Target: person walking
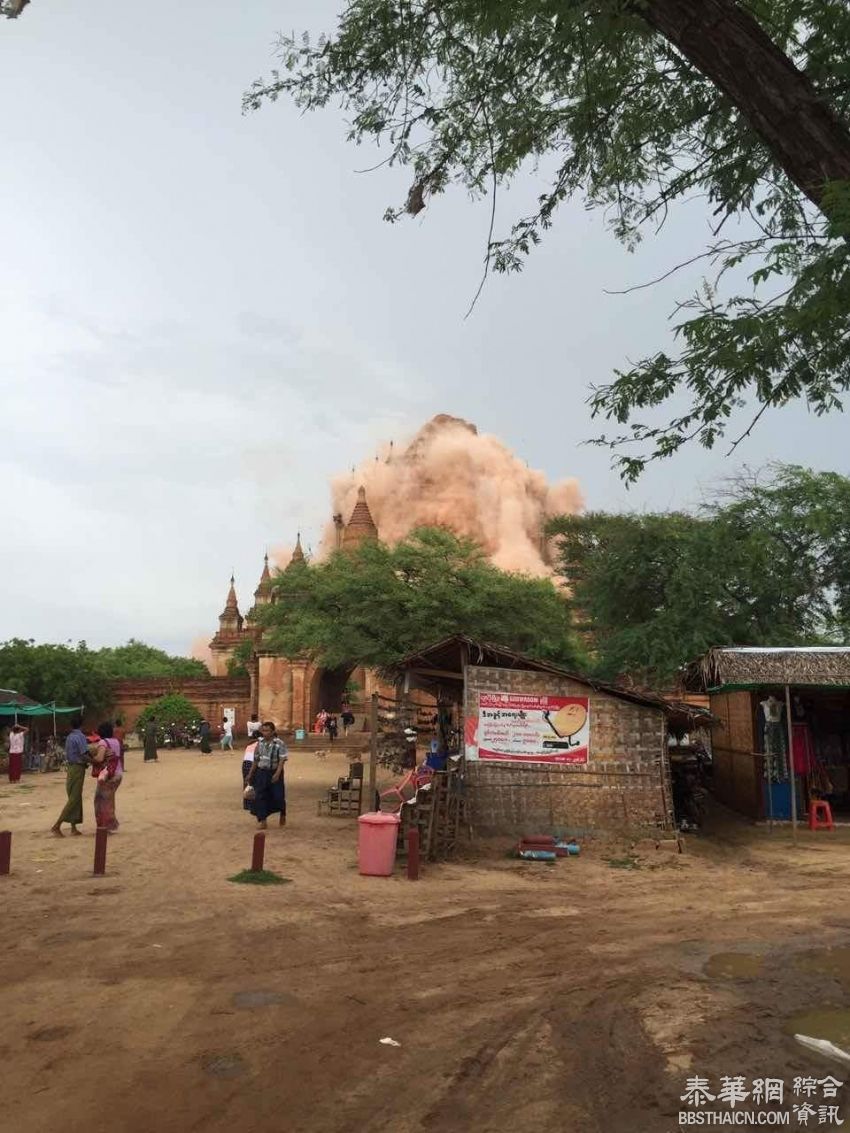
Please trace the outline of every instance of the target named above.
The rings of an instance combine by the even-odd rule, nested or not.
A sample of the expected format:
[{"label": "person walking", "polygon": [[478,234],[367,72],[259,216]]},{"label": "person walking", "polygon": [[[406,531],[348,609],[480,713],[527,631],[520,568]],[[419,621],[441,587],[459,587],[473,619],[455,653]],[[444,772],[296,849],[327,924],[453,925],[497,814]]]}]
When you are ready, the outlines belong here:
[{"label": "person walking", "polygon": [[111,834],[118,830],[119,825],[115,812],[115,794],[123,778],[123,764],[119,742],[114,738],[112,723],[106,722],[100,725],[97,730],[100,741],[97,745],[92,760],[93,764],[92,773],[97,779],[94,801],[95,820],[97,828],[106,828]]},{"label": "person walking", "polygon": [[285,743],[277,735],[275,725],[269,721],[262,723],[261,738],[257,744],[245,784],[254,788],[254,797],[251,801],[250,811],[257,819],[259,829],[266,830],[268,815],[278,812],[280,816],[279,823],[282,827],[286,822],[286,810],[284,768],[288,755]]},{"label": "person walking", "polygon": [[333,744],[337,738],[338,730],[338,723],[336,715],[334,713],[330,713],[327,718],[326,727],[330,743]]},{"label": "person walking", "polygon": [[200,741],[200,752],[203,754],[212,754],[212,749],[210,743],[210,724],[206,719],[202,719],[199,727]]},{"label": "person walking", "polygon": [[71,719],[71,730],[65,742],[65,758],[67,763],[66,784],[67,801],[58,819],[51,829],[54,836],[63,837],[61,827],[64,822],[71,823],[71,835],[81,835],[78,825],[83,822],[83,792],[86,769],[89,761],[88,754],[88,741],[81,728],[83,718],[76,716]]},{"label": "person walking", "polygon": [[21,780],[26,733],[28,729],[16,723],[10,729],[9,740],[9,755],[8,776],[10,783],[15,783]]},{"label": "person walking", "polygon": [[252,713],[252,714],[246,725],[247,734],[249,741],[254,741],[259,739],[261,728],[261,723],[256,713]]},{"label": "person walking", "polygon": [[145,726],[144,735],[144,762],[158,762],[157,731],[157,722],[155,717],[151,717]]},{"label": "person walking", "polygon": [[355,720],[354,714],[349,704],[344,704],[342,710],[340,719],[342,724],[344,737],[348,737],[350,728],[354,724]]},{"label": "person walking", "polygon": [[252,738],[245,750],[241,767],[241,771],[243,794],[243,810],[251,812],[253,786],[246,796],[246,790],[248,786],[248,775],[250,771],[258,742],[258,738]]},{"label": "person walking", "polygon": [[122,717],[117,717],[114,723],[113,730],[113,735],[118,741],[121,746],[121,752],[122,764],[125,757],[126,749],[125,739],[126,737],[126,731],[124,727]]},{"label": "person walking", "polygon": [[233,723],[228,717],[224,717],[222,721],[222,732],[220,744],[222,751],[228,750],[233,751]]}]

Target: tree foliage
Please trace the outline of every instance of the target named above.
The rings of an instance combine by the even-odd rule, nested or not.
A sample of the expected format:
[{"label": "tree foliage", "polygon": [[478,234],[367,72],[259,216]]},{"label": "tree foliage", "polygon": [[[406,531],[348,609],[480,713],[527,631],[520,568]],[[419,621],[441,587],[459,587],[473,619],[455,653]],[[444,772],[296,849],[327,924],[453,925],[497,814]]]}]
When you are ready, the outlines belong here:
[{"label": "tree foliage", "polygon": [[570,628],[566,601],[549,581],[503,572],[490,565],[477,545],[442,529],[421,528],[393,547],[368,540],[352,551],[333,555],[326,563],[293,566],[280,574],[274,582],[274,601],[261,610],[265,644],[288,657],[311,656],[328,669],[358,664],[388,665],[407,653],[458,632],[562,663],[576,664],[578,648]]},{"label": "tree foliage", "polygon": [[37,644],[33,640],[13,639],[0,644],[0,687],[12,689],[41,703],[55,701],[59,704],[70,705],[82,704],[93,710],[106,710],[111,704],[111,681],[124,678],[209,676],[208,670],[202,662],[183,657],[176,657],[132,639],[124,646],[91,650],[84,641],[76,644]]},{"label": "tree foliage", "polygon": [[834,473],[817,473],[795,466],[776,466],[768,479],[750,473],[728,483],[715,499],[694,514],[590,514],[560,518],[551,525],[558,538],[560,569],[570,586],[577,627],[591,637],[598,671],[609,678],[627,674],[641,682],[669,682],[681,665],[712,646],[786,646],[846,641],[850,626],[850,479]]},{"label": "tree foliage", "polygon": [[131,638],[125,645],[100,649],[95,654],[102,665],[106,675],[113,679],[141,678],[170,676],[176,678],[209,677],[209,671],[203,662],[194,658],[171,655],[161,650]]},{"label": "tree foliage", "polygon": [[[413,181],[406,201],[386,212],[389,220],[416,213],[453,183],[494,201],[498,187],[530,167],[543,178],[537,208],[488,243],[484,270],[518,271],[566,198],[577,196],[603,211],[617,238],[633,248],[647,229],[660,226],[675,202],[702,196],[714,218],[711,240],[696,256],[712,268],[703,288],[676,308],[676,352],[662,350],[615,374],[614,381],[592,390],[592,412],[629,430],[598,440],[617,448],[621,475],[634,480],[649,459],[670,455],[691,438],[710,448],[724,434],[735,411],[755,404],[755,420],[766,410],[802,397],[818,415],[838,408],[850,381],[850,240],[850,5],[844,0],[556,0],[349,0],[331,39],[281,38],[282,71],[254,84],[244,98],[247,109],[287,94],[305,111],[337,102],[350,117],[349,139],[387,144],[387,163],[409,167]],[[663,409],[673,417],[665,424],[644,423],[638,415]]]},{"label": "tree foliage", "polygon": [[227,675],[233,678],[243,678],[249,676],[249,665],[253,652],[254,646],[253,641],[247,640],[239,643],[227,661]]},{"label": "tree foliage", "polygon": [[98,655],[81,642],[75,646],[54,644],[37,644],[33,641],[16,638],[0,644],[0,687],[16,691],[40,703],[54,702],[64,706],[84,705],[94,710],[107,709],[110,701],[109,681],[98,659]]},{"label": "tree foliage", "polygon": [[181,694],[169,693],[146,706],[137,719],[135,727],[139,735],[143,735],[146,726],[151,719],[156,719],[159,728],[165,728],[174,723],[179,727],[197,725],[203,716],[198,708],[187,698]]}]

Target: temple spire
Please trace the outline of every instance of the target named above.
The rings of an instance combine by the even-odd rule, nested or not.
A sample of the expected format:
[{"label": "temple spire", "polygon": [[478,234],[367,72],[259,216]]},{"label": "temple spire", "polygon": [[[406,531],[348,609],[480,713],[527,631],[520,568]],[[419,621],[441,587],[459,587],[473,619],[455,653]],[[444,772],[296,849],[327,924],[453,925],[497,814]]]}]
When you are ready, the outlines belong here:
[{"label": "temple spire", "polygon": [[306,561],[301,542],[300,531],[297,534],[296,544],[290,560],[289,567],[299,564],[303,564]]},{"label": "temple spire", "polygon": [[226,636],[240,633],[242,629],[243,619],[239,610],[237,597],[235,589],[235,577],[232,573],[230,581],[230,586],[223,611],[219,617],[219,636]]},{"label": "temple spire", "polygon": [[238,610],[238,605],[237,596],[235,590],[235,576],[232,572],[230,580],[230,586],[225,606],[225,610],[236,609]]},{"label": "temple spire", "polygon": [[367,540],[378,540],[378,530],[370,511],[366,498],[365,488],[361,486],[358,491],[357,501],[343,535],[342,542],[343,549],[349,549],[357,546]]}]

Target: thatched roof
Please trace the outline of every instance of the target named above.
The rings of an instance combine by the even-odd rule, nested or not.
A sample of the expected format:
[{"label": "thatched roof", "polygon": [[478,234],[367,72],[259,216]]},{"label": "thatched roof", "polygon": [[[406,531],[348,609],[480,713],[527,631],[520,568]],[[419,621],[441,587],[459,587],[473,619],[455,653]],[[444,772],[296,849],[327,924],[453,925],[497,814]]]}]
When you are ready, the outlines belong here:
[{"label": "thatched roof", "polygon": [[685,688],[695,691],[717,691],[724,688],[752,688],[787,685],[796,687],[815,686],[850,687],[850,646],[812,647],[767,648],[755,647],[712,649],[685,667],[683,683]]},{"label": "thatched roof", "polygon": [[[393,681],[407,672],[433,678],[434,682],[462,682],[464,665],[514,669],[547,673],[583,684],[589,688],[631,703],[648,706],[669,713],[672,707],[665,699],[652,693],[640,692],[573,672],[551,663],[518,653],[504,646],[480,642],[459,634],[442,640],[426,648],[407,655],[382,672]],[[701,710],[693,710],[697,716]]]}]

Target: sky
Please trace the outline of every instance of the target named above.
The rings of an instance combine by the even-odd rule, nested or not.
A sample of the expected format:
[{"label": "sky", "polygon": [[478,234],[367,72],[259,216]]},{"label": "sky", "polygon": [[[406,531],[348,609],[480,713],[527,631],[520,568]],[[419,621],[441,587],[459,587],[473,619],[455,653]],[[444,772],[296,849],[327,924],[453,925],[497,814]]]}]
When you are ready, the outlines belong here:
[{"label": "sky", "polygon": [[[403,171],[361,172],[376,156],[345,141],[345,117],[335,109],[304,117],[283,101],[243,117],[241,93],[273,66],[277,31],[332,31],[342,0],[255,0],[241,7],[216,0],[134,4],[33,0],[17,21],[0,21],[0,386],[4,437],[0,457],[6,536],[0,545],[0,636],[114,645],[133,636],[178,653],[215,630],[233,569],[243,611],[258,580],[265,548],[293,542],[297,529],[315,547],[330,508],[329,481],[389,439],[403,440],[435,413],[455,413],[498,437],[552,480],[577,475],[590,509],[664,509],[691,506],[738,467],[782,460],[847,470],[844,418],[816,419],[801,404],[766,416],[752,438],[734,454],[692,448],[650,471],[627,491],[604,451],[583,443],[600,432],[586,405],[589,386],[609,381],[613,368],[665,344],[673,300],[687,296],[699,282],[694,273],[624,296],[605,293],[652,278],[704,246],[708,223],[699,206],[687,206],[634,256],[616,243],[599,215],[569,203],[522,274],[490,278],[471,317],[463,319],[480,278],[490,208],[456,189],[437,199],[416,219],[388,226],[382,213],[405,197],[409,178]],[[506,230],[539,188],[530,172],[498,200],[497,232]]]}]

